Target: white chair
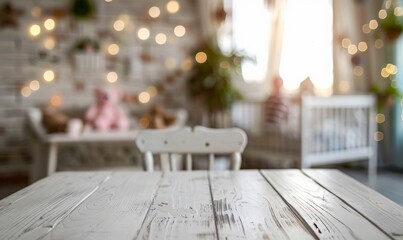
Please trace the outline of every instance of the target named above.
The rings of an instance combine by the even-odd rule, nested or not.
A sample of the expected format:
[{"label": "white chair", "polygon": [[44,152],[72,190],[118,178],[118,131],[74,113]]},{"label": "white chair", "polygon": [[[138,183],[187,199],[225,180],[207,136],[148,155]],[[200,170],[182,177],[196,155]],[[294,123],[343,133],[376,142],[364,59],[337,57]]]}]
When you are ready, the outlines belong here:
[{"label": "white chair", "polygon": [[242,129],[236,128],[214,129],[200,126],[196,126],[193,130],[189,127],[182,128],[177,130],[146,130],[139,132],[136,140],[136,144],[139,149],[144,155],[144,167],[146,171],[154,171],[154,161],[153,154],[160,154],[161,164],[162,171],[177,170],[175,162],[179,153],[186,155],[186,170],[192,170],[192,154],[207,154],[209,157],[209,169],[214,171],[214,166],[215,154],[225,154],[231,156],[231,170],[239,170],[241,165],[241,155],[247,143],[247,138],[246,134]]}]

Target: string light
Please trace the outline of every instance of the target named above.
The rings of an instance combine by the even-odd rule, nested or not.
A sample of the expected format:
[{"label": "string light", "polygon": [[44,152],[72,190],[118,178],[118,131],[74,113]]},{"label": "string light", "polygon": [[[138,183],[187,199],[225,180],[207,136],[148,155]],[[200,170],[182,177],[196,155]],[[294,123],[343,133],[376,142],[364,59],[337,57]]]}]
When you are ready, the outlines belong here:
[{"label": "string light", "polygon": [[348,52],[351,56],[352,55],[356,54],[358,50],[356,45],[352,44],[348,47]]},{"label": "string light", "polygon": [[119,47],[118,45],[113,43],[114,44],[111,44],[109,45],[107,50],[110,55],[117,55],[119,52]]},{"label": "string light", "polygon": [[196,62],[201,63],[199,64],[206,62],[207,60],[207,54],[203,52],[198,52],[195,56],[195,58]]},{"label": "string light", "polygon": [[55,107],[59,107],[62,103],[62,97],[59,95],[53,95],[50,100],[50,104]]},{"label": "string light", "polygon": [[384,44],[382,39],[376,39],[374,43],[375,47],[375,48],[379,49],[383,47]]},{"label": "string light", "polygon": [[152,97],[156,96],[158,92],[157,88],[155,86],[151,86],[146,89],[146,90],[150,95]]},{"label": "string light", "polygon": [[155,18],[156,18],[160,16],[160,9],[158,7],[154,6],[149,9],[149,13],[150,17]]},{"label": "string light", "polygon": [[155,42],[160,45],[162,45],[166,43],[167,39],[166,35],[163,33],[158,33],[155,37]]},{"label": "string light", "polygon": [[343,38],[342,41],[342,47],[347,49],[351,43],[350,39],[346,38]]},{"label": "string light", "polygon": [[34,37],[37,37],[41,32],[41,27],[39,25],[35,24],[31,26],[29,30],[30,34]]},{"label": "string light", "polygon": [[362,29],[363,33],[367,34],[371,32],[371,30],[369,26],[369,24],[364,24],[362,27]]},{"label": "string light", "polygon": [[387,11],[385,9],[381,9],[378,13],[378,17],[381,19],[385,19],[387,16]]},{"label": "string light", "polygon": [[106,78],[108,82],[113,83],[117,81],[118,79],[118,74],[115,72],[110,72],[108,73]]},{"label": "string light", "polygon": [[350,85],[348,81],[344,80],[342,81],[340,81],[339,84],[339,90],[342,92],[348,92],[350,89]]},{"label": "string light", "polygon": [[51,18],[49,18],[44,21],[44,25],[45,29],[49,30],[49,31],[54,29],[55,27],[55,21]]},{"label": "string light", "polygon": [[382,141],[384,138],[384,136],[383,132],[378,131],[376,132],[375,133],[374,137],[375,141]]},{"label": "string light", "polygon": [[52,70],[48,70],[44,72],[43,77],[46,82],[52,82],[54,80],[55,76],[54,72]]},{"label": "string light", "polygon": [[353,70],[354,74],[354,75],[358,76],[362,76],[364,72],[364,71],[363,67],[359,66],[355,66]]},{"label": "string light", "polygon": [[39,90],[40,86],[40,84],[38,80],[32,80],[29,85],[29,87],[32,91],[36,91]]},{"label": "string light", "polygon": [[50,50],[54,49],[56,43],[54,38],[52,37],[48,37],[44,40],[43,44],[46,49]]},{"label": "string light", "polygon": [[366,42],[360,42],[358,45],[358,50],[362,52],[365,52],[368,48],[368,46]]},{"label": "string light", "polygon": [[143,103],[144,104],[149,102],[151,98],[149,93],[144,91],[145,92],[141,92],[138,97],[139,102]]},{"label": "string light", "polygon": [[124,30],[125,26],[125,22],[123,20],[119,19],[115,21],[113,25],[113,27],[116,31],[120,31]]},{"label": "string light", "polygon": [[137,34],[139,39],[143,40],[147,40],[148,39],[150,35],[150,31],[146,28],[144,27],[139,29]]},{"label": "string light", "polygon": [[172,14],[177,13],[179,11],[180,7],[179,3],[176,1],[173,0],[168,2],[166,8],[167,6],[167,11]]},{"label": "string light", "polygon": [[29,97],[31,94],[31,90],[28,86],[24,86],[21,90],[21,95],[24,97]]},{"label": "string light", "polygon": [[372,30],[374,30],[378,28],[378,22],[377,21],[373,19],[373,21],[372,19],[369,23],[369,28]]},{"label": "string light", "polygon": [[174,34],[178,37],[183,37],[185,35],[186,31],[185,27],[181,25],[179,25],[175,27],[174,30]]},{"label": "string light", "polygon": [[381,113],[377,113],[379,114],[376,114],[376,122],[379,123],[383,123],[385,120],[385,115]]}]

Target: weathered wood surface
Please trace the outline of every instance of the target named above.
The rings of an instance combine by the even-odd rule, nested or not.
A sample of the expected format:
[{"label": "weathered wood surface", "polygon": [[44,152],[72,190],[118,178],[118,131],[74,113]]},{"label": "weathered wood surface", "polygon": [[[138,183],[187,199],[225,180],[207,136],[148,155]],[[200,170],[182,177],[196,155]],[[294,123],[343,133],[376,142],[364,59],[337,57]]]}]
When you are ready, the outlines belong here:
[{"label": "weathered wood surface", "polygon": [[79,174],[63,173],[57,174],[30,186],[19,193],[11,196],[0,202],[1,209],[0,212],[0,239],[38,239],[43,237],[49,232],[61,221],[67,216],[81,203],[89,196],[98,189],[101,184],[109,179],[111,173],[103,172],[83,172]]},{"label": "weathered wood surface", "polygon": [[163,178],[156,195],[141,229],[138,239],[217,239],[215,226],[214,215],[209,185],[208,172],[204,171],[198,172],[199,171],[190,172],[165,172]]},{"label": "weathered wood surface", "polygon": [[216,215],[216,222],[218,235],[220,239],[314,239],[304,225],[258,171],[221,172],[210,172],[210,179]]},{"label": "weathered wood surface", "polygon": [[131,239],[137,235],[150,206],[159,184],[161,177],[161,173],[129,172],[120,172],[118,173],[113,173],[110,180],[100,186],[100,188],[73,211],[48,234],[44,239]]},{"label": "weathered wood surface", "polygon": [[366,187],[360,183],[337,170],[320,170],[317,169],[313,170],[304,170],[304,173],[313,179],[323,187],[345,201],[349,205],[361,213],[362,215],[385,231],[391,238],[403,240],[403,207],[400,206],[387,198],[371,189]]},{"label": "weathered wood surface", "polygon": [[306,223],[313,231],[318,238],[323,239],[390,239],[386,234],[366,219],[358,212],[334,195],[320,186],[311,179],[303,174],[300,170],[266,170],[261,172],[270,183]]},{"label": "weathered wood surface", "polygon": [[338,171],[326,170],[274,170],[256,171],[244,171],[210,172],[206,171],[166,172],[73,172],[57,173],[34,184],[0,201],[0,239],[155,239],[366,239],[402,239],[402,208],[396,204]]}]

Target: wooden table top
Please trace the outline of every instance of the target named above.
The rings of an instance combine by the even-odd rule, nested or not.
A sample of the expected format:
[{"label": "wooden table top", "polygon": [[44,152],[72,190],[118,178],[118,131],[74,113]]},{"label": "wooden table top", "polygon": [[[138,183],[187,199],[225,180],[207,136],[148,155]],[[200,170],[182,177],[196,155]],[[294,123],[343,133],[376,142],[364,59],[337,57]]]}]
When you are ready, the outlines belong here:
[{"label": "wooden table top", "polygon": [[337,170],[317,170],[263,170],[215,172],[202,171],[184,172],[60,172],[35,183],[0,201],[0,239],[319,239],[403,239],[403,208],[395,203]]}]

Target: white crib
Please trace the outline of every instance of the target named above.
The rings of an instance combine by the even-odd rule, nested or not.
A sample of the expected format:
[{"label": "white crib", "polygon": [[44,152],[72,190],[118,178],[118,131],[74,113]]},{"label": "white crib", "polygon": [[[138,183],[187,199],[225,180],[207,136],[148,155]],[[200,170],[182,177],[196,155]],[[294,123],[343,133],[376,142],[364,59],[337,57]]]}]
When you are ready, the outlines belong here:
[{"label": "white crib", "polygon": [[232,111],[233,125],[244,129],[248,134],[248,144],[243,155],[246,161],[258,160],[262,167],[294,167],[307,168],[315,166],[347,162],[359,160],[368,160],[368,170],[369,176],[375,176],[377,165],[377,149],[374,136],[376,130],[375,113],[375,97],[371,95],[344,95],[328,97],[303,96],[300,104],[290,105],[289,115],[287,119],[278,124],[265,124],[263,102],[242,101],[235,104]]}]

